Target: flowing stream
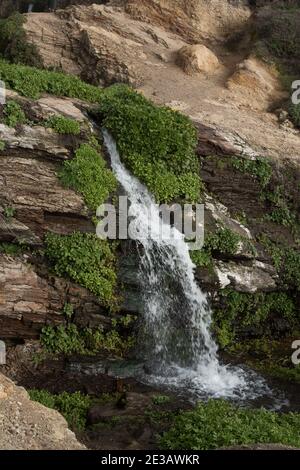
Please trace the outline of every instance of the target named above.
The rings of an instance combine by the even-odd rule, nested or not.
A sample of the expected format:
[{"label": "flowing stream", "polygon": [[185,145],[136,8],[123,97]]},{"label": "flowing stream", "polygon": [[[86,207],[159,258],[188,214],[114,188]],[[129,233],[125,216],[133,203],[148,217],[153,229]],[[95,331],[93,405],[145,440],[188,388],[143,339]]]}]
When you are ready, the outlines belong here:
[{"label": "flowing stream", "polygon": [[103,133],[105,144],[110,155],[112,168],[120,184],[123,188],[130,202],[129,216],[134,222],[135,233],[140,255],[140,266],[139,275],[143,290],[143,305],[144,313],[141,320],[138,342],[138,353],[147,366],[147,371],[142,378],[145,382],[175,389],[179,392],[188,392],[196,398],[213,397],[226,397],[236,399],[253,399],[263,395],[270,395],[271,391],[262,378],[253,372],[237,366],[222,365],[218,359],[217,346],[210,332],[212,316],[206,296],[201,290],[194,277],[194,266],[189,255],[189,250],[182,234],[175,228],[162,222],[153,197],[145,186],[138,181],[122,164],[114,140],[105,129]]}]

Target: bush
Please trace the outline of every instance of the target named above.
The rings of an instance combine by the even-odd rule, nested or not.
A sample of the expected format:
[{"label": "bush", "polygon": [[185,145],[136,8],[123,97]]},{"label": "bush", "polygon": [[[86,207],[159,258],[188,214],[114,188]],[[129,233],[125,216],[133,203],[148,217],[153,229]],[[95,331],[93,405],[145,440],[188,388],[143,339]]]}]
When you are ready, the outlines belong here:
[{"label": "bush", "polygon": [[36,401],[49,408],[56,410],[62,414],[66,420],[70,428],[75,431],[81,431],[85,429],[86,423],[87,413],[91,405],[91,399],[89,396],[81,394],[80,392],[70,393],[65,392],[55,395],[45,390],[39,390],[33,389],[28,391],[31,400]]},{"label": "bush", "polygon": [[116,140],[121,157],[133,174],[145,183],[158,200],[167,202],[185,197],[187,200],[195,202],[199,200],[201,185],[198,161],[195,154],[197,139],[196,130],[188,118],[168,108],[155,106],[140,94],[124,85],[116,85],[104,90],[100,103],[99,113],[104,125]]},{"label": "bush", "polygon": [[4,60],[0,60],[0,79],[4,81],[8,87],[29,98],[38,99],[42,93],[47,93],[59,96],[64,96],[72,98],[76,98],[93,103],[99,102],[102,92],[100,88],[86,83],[75,76],[66,74],[59,72],[55,72],[17,64],[11,64]]},{"label": "bush", "polygon": [[0,19],[0,52],[3,57],[17,63],[21,63],[29,65],[38,66],[42,66],[41,60],[38,54],[36,46],[27,42],[26,34],[23,28],[23,25],[25,21],[25,17],[19,13],[15,13],[6,19]]},{"label": "bush", "polygon": [[162,449],[191,450],[201,450],[216,449],[236,445],[262,443],[279,443],[293,446],[300,447],[300,415],[296,413],[280,414],[262,409],[251,410],[245,409],[239,409],[227,402],[222,400],[211,400],[207,403],[199,403],[195,409],[191,411],[183,412],[176,416],[173,424],[169,431],[165,432],[160,441],[160,446]]},{"label": "bush", "polygon": [[46,120],[45,125],[47,127],[53,128],[57,133],[62,134],[75,135],[79,135],[81,130],[80,125],[76,120],[68,118],[59,115],[55,115],[50,117],[50,118]]},{"label": "bush", "polygon": [[45,255],[53,262],[54,272],[59,276],[68,276],[74,281],[90,290],[93,293],[106,305],[112,308],[116,307],[116,301],[115,290],[117,281],[115,256],[110,246],[106,240],[101,240],[94,234],[76,232],[70,235],[64,236],[51,233],[47,233],[45,241],[46,245]]},{"label": "bush", "polygon": [[89,144],[82,144],[78,150],[76,151],[74,159],[65,162],[63,167],[59,174],[62,183],[66,186],[76,190],[82,194],[86,204],[91,210],[96,211],[99,205],[100,205],[106,201],[111,193],[116,190],[117,184],[115,176],[107,167],[105,161],[95,148]]},{"label": "bush", "polygon": [[16,102],[10,99],[4,107],[3,113],[4,117],[4,122],[7,126],[11,127],[15,127],[19,124],[25,124],[26,122],[26,118],[25,114],[20,105]]},{"label": "bush", "polygon": [[117,330],[113,329],[104,334],[103,330],[99,327],[94,329],[88,328],[78,329],[76,325],[72,323],[65,326],[61,325],[57,327],[49,326],[43,327],[40,339],[42,344],[49,353],[69,355],[73,354],[88,355],[93,355],[105,352],[121,357],[125,355],[128,350],[133,346],[133,338],[129,336],[125,338],[121,337]]}]

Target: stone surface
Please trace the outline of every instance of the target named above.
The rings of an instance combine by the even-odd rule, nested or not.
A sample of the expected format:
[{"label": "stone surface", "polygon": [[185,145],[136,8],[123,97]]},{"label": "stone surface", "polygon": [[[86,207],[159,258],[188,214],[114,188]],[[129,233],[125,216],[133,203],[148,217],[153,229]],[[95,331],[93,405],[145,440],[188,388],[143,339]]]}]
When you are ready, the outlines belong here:
[{"label": "stone surface", "polygon": [[68,429],[66,421],[57,411],[49,409],[38,403],[30,401],[29,397],[25,389],[18,387],[12,382],[0,373],[0,450],[83,450],[86,448],[77,441],[74,433]]},{"label": "stone surface", "polygon": [[0,338],[38,338],[42,327],[46,324],[59,324],[65,322],[63,311],[65,303],[71,303],[74,309],[74,321],[81,326],[101,326],[108,329],[111,324],[107,311],[101,305],[98,299],[86,289],[64,279],[49,275],[45,266],[34,267],[26,255],[15,257],[0,254]]},{"label": "stone surface", "polygon": [[239,263],[216,261],[216,271],[221,289],[229,286],[240,292],[253,293],[258,291],[265,292],[276,290],[276,281],[277,277],[275,269],[270,265],[257,261],[247,265]]},{"label": "stone surface", "polygon": [[214,72],[220,65],[219,61],[215,54],[209,49],[205,46],[200,44],[194,45],[188,45],[183,47],[178,51],[177,60],[177,64],[183,69],[185,73],[191,75],[199,73],[205,73],[210,74]]}]

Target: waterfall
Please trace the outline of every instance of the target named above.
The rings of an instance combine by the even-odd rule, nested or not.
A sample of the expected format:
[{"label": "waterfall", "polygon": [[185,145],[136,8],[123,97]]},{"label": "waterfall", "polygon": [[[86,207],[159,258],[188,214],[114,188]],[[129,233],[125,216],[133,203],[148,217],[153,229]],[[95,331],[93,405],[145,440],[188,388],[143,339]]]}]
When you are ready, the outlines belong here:
[{"label": "waterfall", "polygon": [[[239,367],[223,365],[219,362],[216,344],[210,332],[212,316],[207,299],[194,278],[194,266],[190,258],[188,246],[182,234],[175,228],[160,221],[159,212],[153,197],[145,186],[133,176],[129,172],[122,163],[114,141],[105,129],[103,133],[105,144],[110,156],[112,169],[130,201],[129,216],[135,220],[136,237],[140,255],[140,269],[139,274],[143,289],[143,305],[144,313],[141,320],[138,342],[138,351],[142,359],[146,361],[148,373],[142,378],[147,382],[175,388],[184,391],[188,390],[198,398],[207,396],[218,397],[255,397],[269,392],[268,388],[260,377]],[[159,236],[163,233],[170,234],[170,229],[173,236]],[[150,232],[152,236],[144,236]]]}]

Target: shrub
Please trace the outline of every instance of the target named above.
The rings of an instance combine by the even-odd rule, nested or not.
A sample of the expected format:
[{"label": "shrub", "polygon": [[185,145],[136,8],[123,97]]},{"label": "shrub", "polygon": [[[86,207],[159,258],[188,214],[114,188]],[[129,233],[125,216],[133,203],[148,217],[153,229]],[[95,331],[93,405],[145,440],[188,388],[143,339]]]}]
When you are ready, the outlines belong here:
[{"label": "shrub", "polygon": [[102,156],[97,151],[94,147],[89,144],[82,144],[76,152],[73,160],[67,161],[65,162],[63,167],[59,174],[62,183],[66,186],[76,190],[82,194],[87,205],[91,210],[96,211],[99,205],[100,205],[106,201],[111,193],[116,190],[117,182],[113,173],[107,168],[106,163]]},{"label": "shrub", "polygon": [[121,157],[131,171],[146,184],[157,200],[166,202],[185,197],[187,200],[195,202],[199,200],[200,191],[202,186],[198,175],[199,167],[195,152],[197,141],[196,130],[188,118],[168,108],[155,106],[140,94],[124,85],[114,85],[104,91],[100,103],[99,113],[104,125],[116,140]]},{"label": "shrub", "polygon": [[105,352],[121,357],[125,355],[128,350],[133,346],[133,338],[130,336],[124,338],[119,334],[117,330],[113,329],[105,333],[100,327],[94,329],[88,328],[78,329],[76,325],[72,323],[65,326],[61,325],[57,327],[49,326],[45,326],[42,330],[40,339],[42,344],[49,353],[57,354],[72,355],[70,354],[93,355]]},{"label": "shrub", "polygon": [[47,93],[59,96],[64,96],[72,98],[76,98],[93,103],[99,102],[103,91],[98,87],[86,83],[75,76],[53,71],[43,70],[33,67],[16,64],[11,64],[4,60],[0,60],[0,79],[4,81],[8,87],[29,98],[38,99],[42,93]]},{"label": "shrub", "polygon": [[15,13],[6,19],[0,19],[0,52],[4,58],[8,59],[14,62],[37,66],[41,66],[42,64],[35,45],[27,42],[26,34],[23,28],[23,25],[25,21],[25,17],[19,13]]},{"label": "shrub", "polygon": [[76,120],[68,118],[59,115],[55,115],[50,117],[50,118],[46,120],[45,125],[47,127],[53,128],[56,132],[60,134],[79,135],[81,130],[80,125]]},{"label": "shrub", "polygon": [[300,445],[300,414],[296,413],[281,414],[261,409],[252,410],[244,409],[240,409],[225,401],[221,400],[211,400],[207,403],[199,403],[195,409],[191,411],[182,412],[174,418],[173,424],[169,430],[163,434],[160,440],[160,447],[163,449],[201,450],[216,449],[236,445],[262,443],[279,443],[299,447]]},{"label": "shrub", "polygon": [[52,261],[55,273],[60,276],[67,276],[79,284],[85,287],[98,296],[101,301],[106,305],[112,308],[116,307],[116,300],[115,291],[117,278],[116,271],[116,263],[115,256],[110,246],[106,240],[101,240],[94,234],[82,233],[76,232],[70,235],[64,236],[51,233],[47,233],[45,241],[46,245],[45,255]]},{"label": "shrub", "polygon": [[269,161],[265,158],[260,157],[255,159],[256,160],[251,160],[243,158],[237,158],[235,157],[231,160],[233,168],[243,173],[250,175],[257,180],[262,188],[266,187],[271,180],[272,172],[272,167]]},{"label": "shrub", "polygon": [[55,409],[63,415],[71,429],[75,431],[80,431],[85,430],[87,414],[92,402],[90,397],[79,392],[71,393],[64,392],[57,395],[52,394],[45,390],[40,390],[32,389],[28,391],[31,400],[36,401],[51,409]]},{"label": "shrub", "polygon": [[20,105],[16,102],[12,100],[11,100],[6,103],[6,104],[3,111],[4,117],[4,122],[7,126],[11,127],[15,127],[19,124],[25,124],[26,122],[26,118],[25,114]]},{"label": "shrub", "polygon": [[251,294],[238,292],[231,289],[225,289],[222,293],[222,307],[214,312],[214,327],[221,347],[229,346],[233,341],[236,335],[236,330],[253,326],[258,327],[262,327],[265,335],[269,333],[267,326],[271,325],[271,319],[276,318],[285,319],[292,327],[297,320],[296,307],[292,297],[287,293],[283,292],[265,293],[259,293]]}]

